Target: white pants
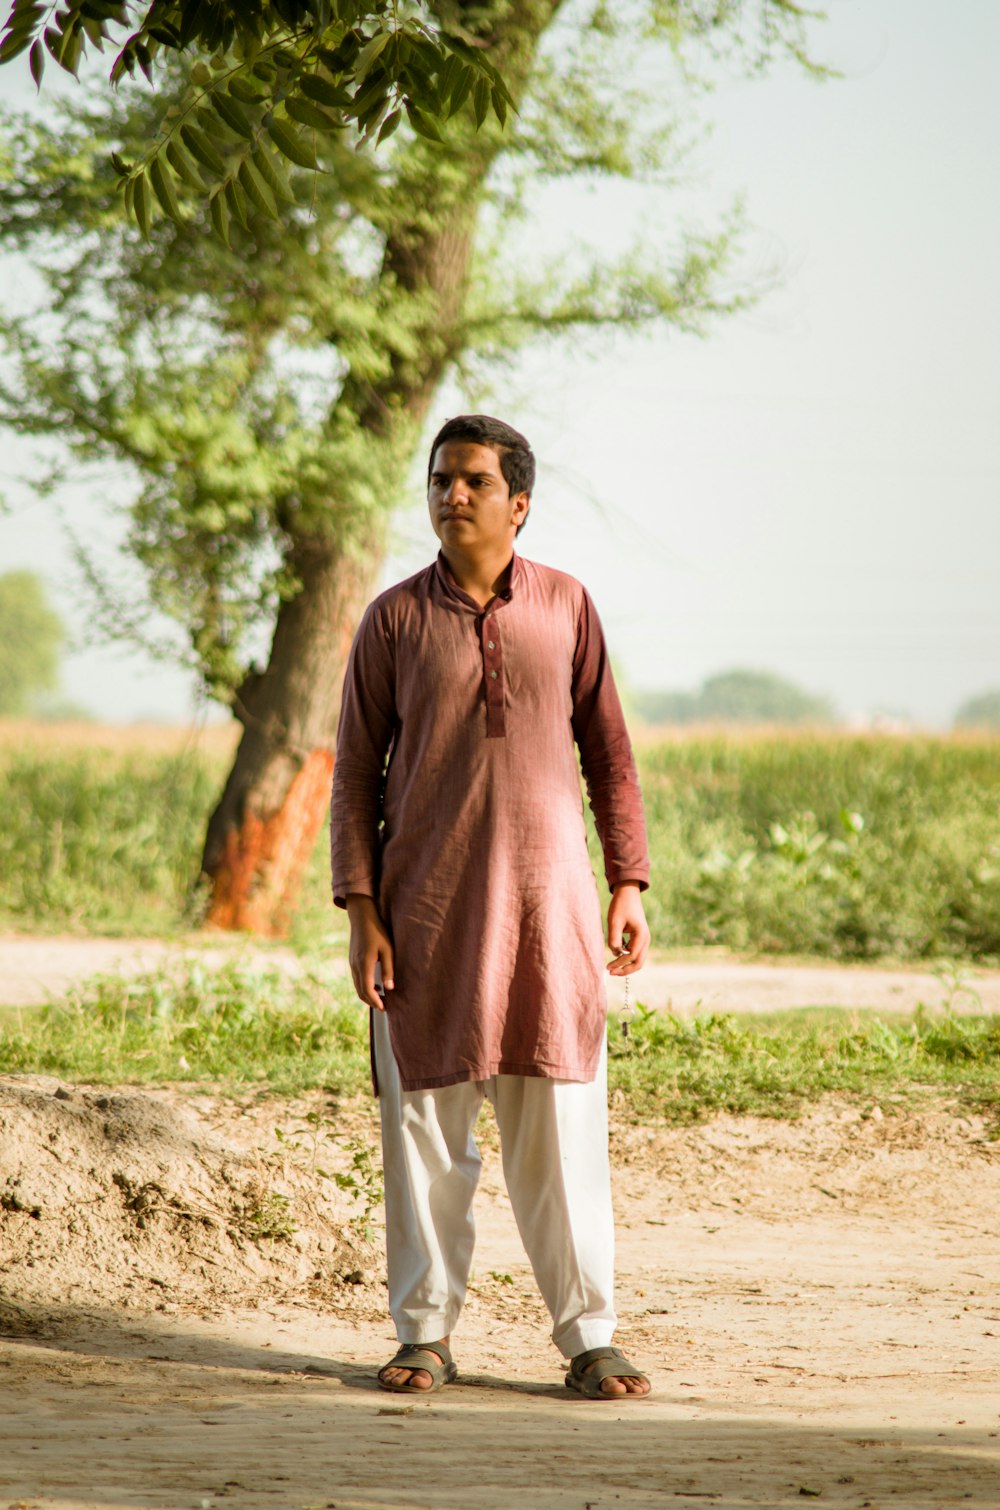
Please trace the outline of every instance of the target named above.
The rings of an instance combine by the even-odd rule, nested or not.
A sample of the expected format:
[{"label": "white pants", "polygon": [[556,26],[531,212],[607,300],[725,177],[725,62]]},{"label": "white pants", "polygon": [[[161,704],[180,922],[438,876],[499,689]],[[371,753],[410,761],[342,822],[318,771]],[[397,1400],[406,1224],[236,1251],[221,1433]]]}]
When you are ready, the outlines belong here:
[{"label": "white pants", "polygon": [[500,1133],[505,1180],[520,1234],[553,1324],[552,1339],[565,1358],[611,1342],[616,1323],[613,1299],[614,1238],[608,1148],[606,1047],[593,1082],[581,1083],[508,1075],[412,1093],[402,1089],[384,1013],[374,1013],[374,1042],[381,1117],[385,1189],[389,1308],[401,1342],[430,1342],[450,1335],[463,1307],[474,1245],[473,1199],[482,1164],[472,1135],[484,1095],[493,1104]]}]

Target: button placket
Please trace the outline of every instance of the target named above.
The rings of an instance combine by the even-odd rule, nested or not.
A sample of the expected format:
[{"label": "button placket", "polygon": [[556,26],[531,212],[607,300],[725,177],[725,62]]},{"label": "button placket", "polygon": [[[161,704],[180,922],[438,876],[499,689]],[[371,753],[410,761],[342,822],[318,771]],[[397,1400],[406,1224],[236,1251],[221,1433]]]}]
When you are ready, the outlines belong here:
[{"label": "button placket", "polygon": [[486,737],[504,737],[505,731],[504,691],[502,652],[499,628],[494,610],[483,616],[480,625],[480,634],[486,707]]}]

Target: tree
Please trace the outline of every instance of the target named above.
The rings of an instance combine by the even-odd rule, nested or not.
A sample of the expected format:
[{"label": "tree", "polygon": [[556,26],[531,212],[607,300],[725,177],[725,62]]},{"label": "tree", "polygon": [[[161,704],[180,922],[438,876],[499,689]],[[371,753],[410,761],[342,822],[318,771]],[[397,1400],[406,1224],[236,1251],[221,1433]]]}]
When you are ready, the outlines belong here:
[{"label": "tree", "polygon": [[0,576],[0,717],[14,717],[30,712],[38,695],[55,690],[58,682],[59,660],[65,636],[64,625],[48,604],[42,580],[32,571],[11,571]]},{"label": "tree", "polygon": [[810,694],[778,675],[763,671],[733,669],[707,678],[697,693],[673,692],[649,692],[636,694],[637,710],[650,722],[679,723],[714,722],[737,723],[829,723],[834,715],[828,699]]},{"label": "tree", "polygon": [[954,719],[955,729],[1000,729],[1000,689],[995,689],[970,698],[963,702],[956,712]]},{"label": "tree", "polygon": [[[528,339],[668,323],[695,331],[747,301],[723,286],[734,229],[633,251],[606,265],[576,246],[549,266],[509,267],[504,236],[535,180],[585,178],[663,184],[672,166],[676,134],[630,73],[639,46],[696,33],[738,49],[744,45],[728,7],[647,3],[620,7],[586,0],[494,0],[460,7],[469,34],[496,36],[494,59],[522,107],[508,128],[456,118],[443,145],[429,142],[405,122],[387,144],[354,150],[340,134],[316,139],[324,171],[294,170],[296,202],[277,223],[248,196],[230,224],[232,249],[205,235],[194,217],[155,222],[145,242],[123,226],[105,163],[112,148],[126,157],[149,136],[150,102],[127,92],[112,106],[73,104],[57,129],[20,124],[8,132],[6,187],[0,190],[4,249],[29,251],[50,280],[50,308],[36,317],[8,317],[0,327],[11,360],[0,393],[0,416],[23,433],[64,437],[78,465],[112,458],[130,464],[138,480],[126,544],[147,574],[148,600],[181,626],[187,658],[211,695],[229,703],[244,729],[237,757],[207,832],[203,866],[213,885],[209,919],[221,925],[280,930],[325,809],[345,657],[355,624],[378,576],[390,510],[400,494],[430,404],[445,374],[496,365]],[[801,16],[790,2],[765,6],[765,51],[802,51]],[[125,605],[103,596],[108,627],[143,638],[146,605]],[[271,633],[266,664],[254,664],[251,647],[265,625]]]},{"label": "tree", "polygon": [[214,232],[227,241],[228,214],[244,219],[246,200],[275,217],[292,192],[283,161],[318,169],[312,138],[355,126],[363,141],[388,139],[404,117],[415,132],[438,142],[443,124],[464,108],[480,126],[491,111],[502,124],[514,99],[486,53],[496,37],[472,35],[464,24],[464,12],[479,9],[458,3],[438,9],[412,3],[400,12],[398,1],[262,0],[253,5],[197,0],[156,0],[145,9],[113,0],[67,0],[59,10],[27,0],[14,0],[0,43],[0,65],[27,53],[32,77],[40,88],[47,55],[75,76],[88,47],[118,49],[109,77],[113,85],[141,71],[151,84],[178,72],[170,64],[193,53],[186,90],[170,101],[139,147],[136,161],[111,153],[125,208],[146,235],[156,208],[178,221],[184,217],[181,189],[194,189],[210,207]]}]

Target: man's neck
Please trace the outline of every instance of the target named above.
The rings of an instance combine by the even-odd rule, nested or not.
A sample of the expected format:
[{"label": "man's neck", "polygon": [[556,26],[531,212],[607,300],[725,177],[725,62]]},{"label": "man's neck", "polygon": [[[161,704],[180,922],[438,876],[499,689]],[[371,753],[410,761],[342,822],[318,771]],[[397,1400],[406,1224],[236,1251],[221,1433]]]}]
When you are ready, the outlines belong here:
[{"label": "man's neck", "polygon": [[513,558],[513,545],[484,558],[473,558],[442,546],[442,553],[458,586],[483,607],[505,586]]}]

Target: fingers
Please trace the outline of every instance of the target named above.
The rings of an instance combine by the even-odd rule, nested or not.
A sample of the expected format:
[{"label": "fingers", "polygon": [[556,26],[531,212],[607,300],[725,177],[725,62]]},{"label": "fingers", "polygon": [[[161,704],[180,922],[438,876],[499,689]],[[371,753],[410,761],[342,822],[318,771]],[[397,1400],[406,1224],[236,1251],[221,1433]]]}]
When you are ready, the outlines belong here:
[{"label": "fingers", "polygon": [[381,967],[382,980],[385,990],[390,991],[394,989],[394,966],[393,947],[386,939],[382,944],[379,951],[379,960]]},{"label": "fingers", "polygon": [[384,1002],[375,983],[375,965],[377,956],[372,956],[358,965],[351,961],[352,976],[357,996],[363,1003],[376,1010],[384,1011]]},{"label": "fingers", "polygon": [[614,976],[630,975],[641,969],[647,958],[650,942],[650,934],[641,903],[636,898],[617,892],[613,896],[608,915],[608,944],[616,957],[608,963],[607,970]]},{"label": "fingers", "polygon": [[358,957],[351,957],[351,970],[356,994],[363,1003],[379,1011],[385,1010],[384,992],[394,988],[391,946],[385,943],[370,948]]}]

